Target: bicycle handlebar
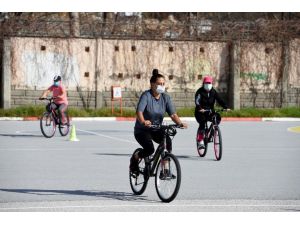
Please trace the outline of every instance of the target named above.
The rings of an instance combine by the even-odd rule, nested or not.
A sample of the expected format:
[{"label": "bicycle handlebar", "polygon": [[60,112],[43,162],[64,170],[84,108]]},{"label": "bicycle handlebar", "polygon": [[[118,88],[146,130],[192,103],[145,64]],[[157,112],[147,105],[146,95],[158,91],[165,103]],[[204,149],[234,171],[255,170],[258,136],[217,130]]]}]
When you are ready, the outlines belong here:
[{"label": "bicycle handlebar", "polygon": [[155,125],[150,125],[149,128],[158,129],[162,129],[177,128],[183,128],[183,126],[175,124],[165,125],[153,124]]},{"label": "bicycle handlebar", "polygon": [[45,98],[39,98],[39,100],[46,100],[50,101],[56,99],[58,97],[47,97]]},{"label": "bicycle handlebar", "polygon": [[204,109],[204,112],[208,112],[212,113],[213,112],[217,113],[220,112],[227,111],[227,109],[223,109],[225,108],[214,111],[211,109]]}]

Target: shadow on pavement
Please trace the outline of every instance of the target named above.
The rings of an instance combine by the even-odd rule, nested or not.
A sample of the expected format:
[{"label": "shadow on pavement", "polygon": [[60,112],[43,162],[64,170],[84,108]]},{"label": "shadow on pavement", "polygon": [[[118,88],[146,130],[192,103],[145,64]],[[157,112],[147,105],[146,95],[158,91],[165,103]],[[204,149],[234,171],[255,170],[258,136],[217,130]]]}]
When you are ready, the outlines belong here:
[{"label": "shadow on pavement", "polygon": [[139,201],[156,202],[158,201],[155,201],[146,199],[145,196],[139,196],[135,195],[132,193],[123,192],[107,191],[96,191],[76,190],[60,190],[30,189],[0,189],[0,191],[11,192],[28,194],[39,195],[75,195],[84,196],[99,197],[112,199],[124,201]]},{"label": "shadow on pavement", "polygon": [[95,153],[95,155],[108,156],[116,156],[127,157],[131,157],[131,154],[116,153]]},{"label": "shadow on pavement", "polygon": [[0,134],[0,136],[15,137],[43,137],[43,135],[41,134]]},{"label": "shadow on pavement", "polygon": [[[205,161],[216,161],[215,159],[209,158],[201,158],[198,156],[181,155],[177,155],[175,156],[179,159],[186,160]],[[132,154],[116,153],[95,153],[95,155],[105,156],[109,156],[126,157],[131,157]]]}]

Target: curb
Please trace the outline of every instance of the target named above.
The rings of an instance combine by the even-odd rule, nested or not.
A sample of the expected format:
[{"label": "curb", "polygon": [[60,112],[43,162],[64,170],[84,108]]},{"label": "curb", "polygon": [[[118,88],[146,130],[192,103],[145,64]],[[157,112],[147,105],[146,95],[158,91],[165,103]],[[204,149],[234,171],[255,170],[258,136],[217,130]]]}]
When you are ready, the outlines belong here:
[{"label": "curb", "polygon": [[[223,116],[222,121],[228,121],[232,122],[236,121],[239,122],[243,121],[262,122],[300,122],[300,118],[284,117],[281,118],[277,117],[269,117],[271,118],[265,117],[240,117],[242,118],[236,117],[224,117]],[[124,121],[135,121],[136,117],[74,117],[70,119],[73,121]],[[0,121],[38,121],[40,117],[0,117]],[[181,117],[182,120],[186,122],[191,121],[191,122],[195,122],[196,121],[194,117]],[[166,121],[171,121],[171,117],[170,119],[169,117],[164,119]]]}]

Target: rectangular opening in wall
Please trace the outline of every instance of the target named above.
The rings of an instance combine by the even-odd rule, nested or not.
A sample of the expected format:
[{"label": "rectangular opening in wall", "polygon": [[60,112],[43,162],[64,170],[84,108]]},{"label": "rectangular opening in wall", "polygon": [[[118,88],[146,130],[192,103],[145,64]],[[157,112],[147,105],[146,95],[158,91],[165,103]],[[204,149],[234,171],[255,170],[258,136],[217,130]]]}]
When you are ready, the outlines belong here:
[{"label": "rectangular opening in wall", "polygon": [[169,75],[169,80],[173,80],[174,76],[173,75]]},{"label": "rectangular opening in wall", "polygon": [[41,51],[45,51],[46,50],[46,46],[42,45],[41,47]]},{"label": "rectangular opening in wall", "polygon": [[85,51],[88,52],[90,51],[90,47],[86,46],[88,47],[85,47]]},{"label": "rectangular opening in wall", "polygon": [[136,74],[136,78],[139,79],[141,78],[141,74]]},{"label": "rectangular opening in wall", "polygon": [[202,75],[200,74],[199,76],[198,74],[198,78],[197,76],[198,80],[202,80]]},{"label": "rectangular opening in wall", "polygon": [[169,52],[173,52],[174,50],[175,49],[171,46],[169,46]]},{"label": "rectangular opening in wall", "polygon": [[84,75],[84,77],[89,77],[89,72],[85,72]]},{"label": "rectangular opening in wall", "polygon": [[119,51],[119,46],[115,46],[114,49],[115,47],[115,51]]},{"label": "rectangular opening in wall", "polygon": [[134,51],[136,51],[136,46],[132,45],[134,46],[131,46],[131,50]]},{"label": "rectangular opening in wall", "polygon": [[119,79],[123,78],[123,73],[119,73],[118,76],[118,78],[121,78]]}]

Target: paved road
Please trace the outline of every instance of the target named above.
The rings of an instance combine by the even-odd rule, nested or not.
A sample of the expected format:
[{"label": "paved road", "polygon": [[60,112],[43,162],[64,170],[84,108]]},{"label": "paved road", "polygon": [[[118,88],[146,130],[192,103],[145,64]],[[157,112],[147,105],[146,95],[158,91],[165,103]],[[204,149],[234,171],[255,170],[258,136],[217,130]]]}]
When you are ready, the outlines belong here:
[{"label": "paved road", "polygon": [[174,152],[179,158],[182,169],[182,184],[177,198],[172,202],[168,204],[161,203],[155,191],[154,182],[150,180],[146,192],[141,196],[132,195],[128,178],[128,166],[130,155],[135,148],[139,147],[133,136],[133,122],[84,122],[76,121],[77,135],[81,142],[70,142],[67,137],[60,137],[58,132],[52,139],[46,139],[41,135],[38,122],[12,121],[0,121],[0,211],[187,211],[191,212],[198,211],[300,211],[300,133],[287,131],[291,127],[300,126],[300,122],[225,122],[221,124],[224,146],[224,153],[221,161],[215,161],[211,148],[205,158],[199,158],[195,149],[194,139],[197,126],[196,122],[189,122],[189,130],[179,130],[174,140]]}]

